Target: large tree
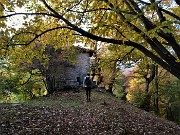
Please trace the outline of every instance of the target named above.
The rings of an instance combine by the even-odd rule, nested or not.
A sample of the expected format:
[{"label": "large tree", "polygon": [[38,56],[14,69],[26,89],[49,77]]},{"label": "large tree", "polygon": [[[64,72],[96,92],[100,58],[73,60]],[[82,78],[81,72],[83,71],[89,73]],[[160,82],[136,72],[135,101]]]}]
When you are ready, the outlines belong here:
[{"label": "large tree", "polygon": [[[88,42],[99,41],[120,46],[135,48],[160,65],[176,77],[180,79],[180,65],[179,58],[180,60],[179,30],[179,23],[180,19],[179,14],[179,6],[173,0],[159,1],[151,0],[147,1],[139,0],[67,0],[69,1],[61,0],[31,0],[29,3],[28,0],[21,1],[17,0],[1,0],[0,5],[0,26],[1,33],[0,37],[1,49],[1,53],[10,46],[21,45],[29,45],[33,42],[36,42],[44,34],[49,33],[52,31],[57,31],[57,34],[52,36],[58,37],[58,42],[65,44],[74,43],[74,40],[81,42]],[[19,29],[13,28],[5,22],[15,16],[23,16],[24,20],[23,27]],[[14,12],[18,7],[23,8],[24,12]],[[169,3],[174,2],[174,5]],[[63,40],[68,39],[66,42]]]}]

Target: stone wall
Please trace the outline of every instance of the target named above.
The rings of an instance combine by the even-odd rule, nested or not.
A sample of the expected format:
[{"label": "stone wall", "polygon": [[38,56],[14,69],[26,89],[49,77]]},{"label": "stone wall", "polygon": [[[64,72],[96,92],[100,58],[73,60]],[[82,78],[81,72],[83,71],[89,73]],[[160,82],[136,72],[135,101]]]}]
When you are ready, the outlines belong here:
[{"label": "stone wall", "polygon": [[88,71],[90,70],[90,65],[89,61],[90,57],[89,53],[81,53],[76,55],[76,63],[69,64],[57,63],[56,62],[55,66],[52,66],[50,70],[51,70],[51,74],[54,78],[55,82],[55,87],[57,90],[69,87],[72,88],[76,88],[83,85],[82,84],[83,79]]}]

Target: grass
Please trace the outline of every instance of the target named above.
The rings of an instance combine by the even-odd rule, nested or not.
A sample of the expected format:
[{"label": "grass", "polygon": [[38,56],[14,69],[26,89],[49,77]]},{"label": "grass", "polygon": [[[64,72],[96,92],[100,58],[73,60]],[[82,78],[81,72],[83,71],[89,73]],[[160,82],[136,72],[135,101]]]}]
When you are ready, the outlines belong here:
[{"label": "grass", "polygon": [[[87,103],[86,100],[85,90],[84,92],[83,90],[77,93],[70,92],[68,93],[64,92],[56,93],[53,95],[47,97],[43,97],[38,99],[31,100],[27,102],[24,102],[23,105],[36,106],[41,106],[41,107],[45,106],[50,107],[54,107],[61,106],[65,108],[80,108],[84,107],[84,105],[92,108],[97,106],[95,105],[101,103],[103,104],[106,100],[106,102],[114,100],[118,100],[108,94],[103,94],[100,92],[95,91],[97,90],[93,90],[91,94],[91,102]],[[101,96],[99,95],[102,94]]]}]

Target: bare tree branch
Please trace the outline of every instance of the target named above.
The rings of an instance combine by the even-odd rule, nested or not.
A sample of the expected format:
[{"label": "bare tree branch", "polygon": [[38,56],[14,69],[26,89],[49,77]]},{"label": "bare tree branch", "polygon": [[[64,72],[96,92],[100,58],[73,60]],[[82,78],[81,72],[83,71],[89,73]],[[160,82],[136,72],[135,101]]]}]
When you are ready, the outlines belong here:
[{"label": "bare tree branch", "polygon": [[[160,7],[159,8],[160,10],[169,15],[173,17],[179,21],[180,21],[180,17],[177,15],[171,12]],[[150,5],[152,4],[141,0],[137,0],[141,3],[146,5]]]},{"label": "bare tree branch", "polygon": [[[19,45],[28,45],[35,41],[37,39],[41,36],[44,35],[44,34],[54,30],[61,29],[66,29],[64,28],[72,30],[73,29],[67,26],[59,26],[61,27],[57,27],[50,29],[47,30],[42,32],[41,34],[37,34],[30,32],[27,33],[35,35],[35,37],[27,43],[23,43],[19,44],[21,43],[15,44],[13,44],[14,46]],[[25,33],[23,32],[24,33],[19,33],[13,36],[11,40],[12,42],[13,40],[13,38],[18,35],[23,34]]]},{"label": "bare tree branch", "polygon": [[14,16],[23,15],[41,15],[46,16],[44,15],[49,16],[55,16],[53,14],[43,13],[27,13],[23,12],[25,13],[13,13],[8,15],[0,16],[0,19],[6,18]]},{"label": "bare tree branch", "polygon": [[124,55],[121,59],[119,57],[116,61],[122,62],[128,55],[129,55],[136,49],[134,48],[131,49],[131,50]]}]

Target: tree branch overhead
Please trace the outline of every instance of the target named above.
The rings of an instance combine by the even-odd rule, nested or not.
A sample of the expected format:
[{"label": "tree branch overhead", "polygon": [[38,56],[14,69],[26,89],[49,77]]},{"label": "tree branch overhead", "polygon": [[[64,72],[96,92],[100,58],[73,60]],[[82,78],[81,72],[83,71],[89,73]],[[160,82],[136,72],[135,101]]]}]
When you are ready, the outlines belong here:
[{"label": "tree branch overhead", "polygon": [[[34,8],[36,12],[32,13],[28,12],[16,13],[5,15],[1,15],[0,19],[9,18],[13,16],[23,15],[32,16],[36,16],[40,20],[44,22],[43,17],[45,18],[49,17],[49,21],[54,22],[55,27],[52,27],[42,31],[40,34],[36,35],[32,39],[28,44],[34,42],[39,37],[51,31],[59,29],[68,29],[77,33],[76,36],[79,34],[80,35],[91,40],[99,41],[112,44],[117,44],[124,47],[129,46],[133,47],[137,49],[153,60],[164,68],[178,78],[180,78],[180,66],[179,62],[180,56],[180,46],[177,37],[177,32],[179,28],[175,26],[179,24],[176,22],[180,20],[178,15],[172,11],[168,10],[164,10],[162,6],[158,6],[158,3],[152,0],[150,4],[141,0],[137,1],[130,0],[124,1],[108,1],[110,0],[96,1],[81,0],[79,1],[65,2],[59,1],[56,3],[52,1],[48,2],[45,0],[41,0],[42,4],[43,10],[40,10],[41,8],[35,6]],[[59,7],[64,7],[65,11],[61,12]],[[163,45],[164,42],[168,43],[168,46]],[[23,45],[20,41],[17,45]],[[157,18],[151,18],[152,15]],[[58,20],[55,22],[56,18]],[[58,8],[58,4],[60,5]],[[138,4],[141,3],[142,5]]]}]

